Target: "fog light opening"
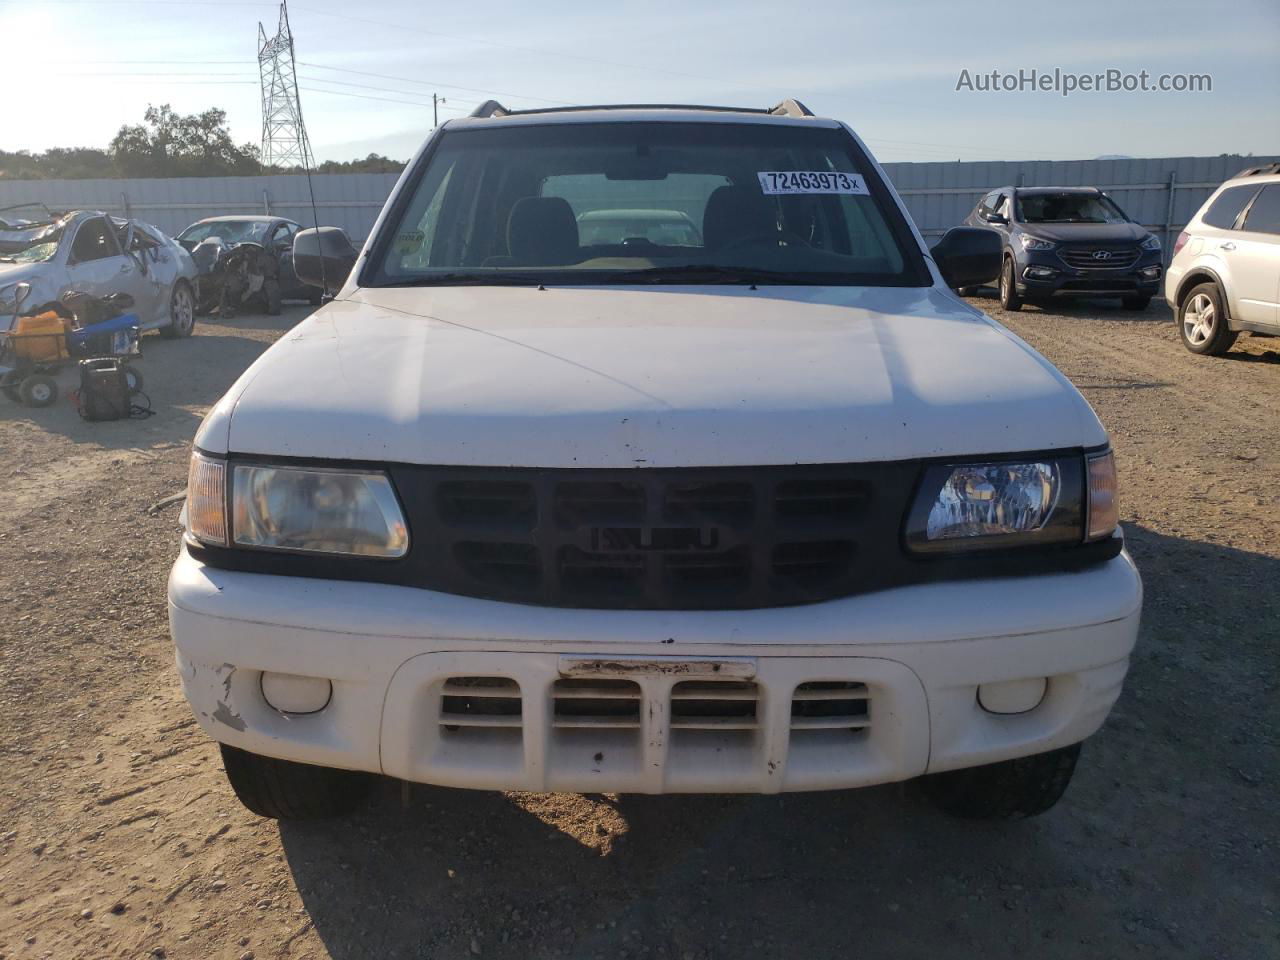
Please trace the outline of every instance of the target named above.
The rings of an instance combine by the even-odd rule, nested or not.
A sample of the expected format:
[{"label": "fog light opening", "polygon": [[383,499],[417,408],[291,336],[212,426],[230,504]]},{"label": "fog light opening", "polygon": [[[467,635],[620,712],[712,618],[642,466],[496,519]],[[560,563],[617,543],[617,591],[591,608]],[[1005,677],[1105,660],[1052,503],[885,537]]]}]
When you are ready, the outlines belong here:
[{"label": "fog light opening", "polygon": [[268,705],[282,714],[296,715],[317,713],[327,706],[332,696],[332,682],[327,679],[272,672],[264,672],[261,676],[261,692]]},{"label": "fog light opening", "polygon": [[1047,689],[1047,678],[1031,678],[983,684],[978,687],[978,700],[983,709],[990,713],[1007,715],[1025,713],[1037,707],[1042,701]]},{"label": "fog light opening", "polygon": [[1042,280],[1051,279],[1057,275],[1058,270],[1045,266],[1033,265],[1025,268],[1024,273],[1024,279]]}]

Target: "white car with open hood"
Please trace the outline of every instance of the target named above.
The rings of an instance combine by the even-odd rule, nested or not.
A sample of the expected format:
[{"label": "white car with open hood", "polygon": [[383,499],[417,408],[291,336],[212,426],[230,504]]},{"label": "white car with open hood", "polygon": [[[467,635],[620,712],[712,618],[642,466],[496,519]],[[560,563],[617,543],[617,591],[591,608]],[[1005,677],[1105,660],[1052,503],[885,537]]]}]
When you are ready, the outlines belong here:
[{"label": "white car with open hood", "polygon": [[[492,103],[438,128],[405,172],[348,277],[338,231],[301,231],[293,253],[300,278],[347,277],[333,299],[261,356],[208,415],[194,442],[183,545],[169,582],[169,609],[182,684],[202,728],[221,743],[227,774],[244,804],[266,817],[324,816],[352,809],[376,774],[448,787],[581,792],[775,792],[847,788],[917,778],[943,808],[969,817],[1033,815],[1055,804],[1071,777],[1081,742],[1099,729],[1120,691],[1138,628],[1142,588],[1118,527],[1114,464],[1105,429],[1069,381],[1024,343],[951,292],[997,275],[1001,252],[991,232],[957,227],[930,251],[879,167],[849,128],[788,101],[771,110],[623,107],[512,112]],[[654,210],[693,228],[617,235],[582,225],[647,221],[634,211]]]}]

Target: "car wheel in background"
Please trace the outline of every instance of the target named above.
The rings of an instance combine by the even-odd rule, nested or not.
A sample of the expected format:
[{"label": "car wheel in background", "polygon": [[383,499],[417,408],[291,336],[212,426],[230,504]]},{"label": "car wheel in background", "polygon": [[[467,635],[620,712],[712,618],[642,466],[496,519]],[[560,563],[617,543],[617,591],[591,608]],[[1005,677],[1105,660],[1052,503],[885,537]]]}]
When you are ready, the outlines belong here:
[{"label": "car wheel in background", "polygon": [[184,280],[180,280],[175,286],[171,295],[170,308],[170,323],[159,331],[166,337],[173,339],[191,336],[195,323],[195,299],[190,285]]},{"label": "car wheel in background", "polygon": [[19,388],[20,378],[15,371],[9,371],[0,376],[0,390],[7,398],[13,402],[18,403],[22,402]]},{"label": "car wheel in background", "polygon": [[262,817],[290,820],[311,820],[340,816],[354,812],[365,800],[374,779],[368,774],[288,761],[255,754],[220,743],[225,773],[238,798],[247,809]]},{"label": "car wheel in background", "polygon": [[1202,355],[1220,355],[1228,351],[1237,339],[1237,332],[1229,330],[1223,297],[1217,284],[1210,282],[1196,286],[1188,292],[1178,310],[1178,328],[1183,343],[1191,352]]},{"label": "car wheel in background", "polygon": [[1150,296],[1136,296],[1122,298],[1122,307],[1127,310],[1140,311],[1145,310],[1149,305],[1151,298]]},{"label": "car wheel in background", "polygon": [[264,305],[267,314],[273,316],[281,315],[282,309],[282,291],[278,281],[274,279],[269,278],[264,281],[263,294]]},{"label": "car wheel in background", "polygon": [[1080,743],[1053,751],[987,765],[926,776],[921,783],[933,803],[949,814],[968,819],[1015,819],[1039,815],[1054,806],[1063,795],[1072,777],[1080,751]]},{"label": "car wheel in background", "polygon": [[19,386],[19,392],[20,402],[27,406],[36,408],[47,407],[53,404],[58,396],[58,387],[53,378],[42,374],[32,374],[23,379]]},{"label": "car wheel in background", "polygon": [[1009,311],[1018,311],[1022,305],[1022,301],[1017,292],[1014,272],[1015,268],[1013,258],[1006,258],[1001,271],[999,285],[999,299],[1002,307]]}]

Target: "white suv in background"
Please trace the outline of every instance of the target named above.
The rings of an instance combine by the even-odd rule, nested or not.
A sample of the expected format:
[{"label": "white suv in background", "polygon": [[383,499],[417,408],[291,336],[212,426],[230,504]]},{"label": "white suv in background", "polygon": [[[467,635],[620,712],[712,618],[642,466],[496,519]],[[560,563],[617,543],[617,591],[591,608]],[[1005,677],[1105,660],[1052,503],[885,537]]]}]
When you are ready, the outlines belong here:
[{"label": "white suv in background", "polygon": [[1166,298],[1176,315],[1179,332],[1186,347],[1196,354],[1220,355],[1228,351],[1241,331],[1280,336],[1280,163],[1247,169],[1222,185],[1206,202],[1177,239],[1166,277]]}]

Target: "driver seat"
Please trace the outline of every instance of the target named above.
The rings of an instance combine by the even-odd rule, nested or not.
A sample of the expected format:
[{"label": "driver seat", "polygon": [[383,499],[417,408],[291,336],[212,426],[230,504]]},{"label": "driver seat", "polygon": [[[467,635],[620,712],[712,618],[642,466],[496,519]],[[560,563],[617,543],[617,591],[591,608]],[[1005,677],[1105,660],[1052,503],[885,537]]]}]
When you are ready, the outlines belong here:
[{"label": "driver seat", "polygon": [[724,185],[715,189],[708,199],[703,218],[703,248],[710,250],[720,249],[733,241],[744,237],[767,235],[778,231],[777,209],[761,192],[758,186]]}]

